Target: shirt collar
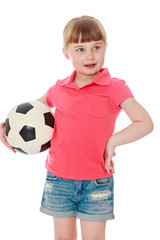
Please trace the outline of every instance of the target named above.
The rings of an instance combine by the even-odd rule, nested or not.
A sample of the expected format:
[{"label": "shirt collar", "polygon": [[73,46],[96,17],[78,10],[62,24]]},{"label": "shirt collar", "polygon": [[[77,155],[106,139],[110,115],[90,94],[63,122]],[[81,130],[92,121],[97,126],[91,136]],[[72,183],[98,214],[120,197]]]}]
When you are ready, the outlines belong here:
[{"label": "shirt collar", "polygon": [[[108,70],[108,68],[103,68],[100,70],[100,74],[89,84],[87,85],[90,85],[94,83],[98,85],[109,85],[111,81],[111,79],[112,79]],[[66,86],[70,87],[74,80],[75,74],[76,76],[76,70],[74,70],[72,74],[70,76],[63,80],[62,81],[60,84],[60,86]]]}]

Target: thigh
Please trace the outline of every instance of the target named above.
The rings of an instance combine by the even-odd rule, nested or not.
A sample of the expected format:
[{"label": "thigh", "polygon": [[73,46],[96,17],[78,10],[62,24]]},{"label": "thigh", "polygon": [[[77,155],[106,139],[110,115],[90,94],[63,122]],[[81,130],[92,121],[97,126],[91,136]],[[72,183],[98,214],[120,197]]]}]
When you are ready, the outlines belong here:
[{"label": "thigh", "polygon": [[55,238],[54,239],[56,240],[61,239],[72,240],[76,240],[77,238],[77,232],[76,221],[76,217],[62,218],[60,218],[54,217],[54,234]]},{"label": "thigh", "polygon": [[82,220],[80,220],[81,224],[82,240],[105,240],[105,233],[106,221],[100,222],[93,222]]}]

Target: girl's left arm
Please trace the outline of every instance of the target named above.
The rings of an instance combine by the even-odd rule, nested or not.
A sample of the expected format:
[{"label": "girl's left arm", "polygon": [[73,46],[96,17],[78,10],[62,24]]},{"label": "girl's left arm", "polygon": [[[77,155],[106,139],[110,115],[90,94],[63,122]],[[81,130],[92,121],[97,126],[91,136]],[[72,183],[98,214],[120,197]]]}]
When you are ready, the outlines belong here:
[{"label": "girl's left arm", "polygon": [[106,168],[109,173],[113,170],[111,162],[112,162],[112,158],[115,154],[115,148],[118,146],[130,143],[135,141],[145,136],[153,131],[154,126],[151,118],[147,111],[133,98],[129,98],[127,99],[121,103],[120,107],[124,110],[130,119],[132,123],[129,126],[122,130],[112,135],[109,139],[106,146],[105,153],[105,162]]}]

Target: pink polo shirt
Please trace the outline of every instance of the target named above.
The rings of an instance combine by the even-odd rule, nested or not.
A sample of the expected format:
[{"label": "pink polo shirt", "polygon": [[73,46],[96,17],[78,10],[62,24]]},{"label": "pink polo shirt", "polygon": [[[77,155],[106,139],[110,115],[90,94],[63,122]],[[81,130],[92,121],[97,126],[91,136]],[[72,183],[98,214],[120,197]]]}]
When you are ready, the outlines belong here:
[{"label": "pink polo shirt", "polygon": [[51,143],[51,147],[47,156],[46,165],[47,170],[53,174],[62,178],[77,180],[88,180],[104,178],[112,176],[107,173],[104,162],[104,152],[107,141],[114,131],[116,120],[121,110],[122,109],[118,106],[126,99],[134,96],[124,81],[116,78],[111,78],[111,77],[107,68],[105,69],[101,69],[101,73],[90,83],[80,88],[74,83],[75,70],[71,75],[63,80],[59,80],[47,91],[47,102],[50,107],[55,107],[55,126]]}]

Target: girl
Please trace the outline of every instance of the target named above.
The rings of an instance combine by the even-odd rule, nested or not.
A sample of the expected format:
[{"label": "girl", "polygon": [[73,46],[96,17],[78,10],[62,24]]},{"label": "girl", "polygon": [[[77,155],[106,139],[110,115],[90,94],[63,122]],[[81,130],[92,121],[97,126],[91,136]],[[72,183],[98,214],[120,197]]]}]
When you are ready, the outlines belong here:
[{"label": "girl", "polygon": [[[55,127],[51,142],[51,147],[48,154],[46,162],[47,173],[40,211],[54,217],[54,227],[55,239],[73,240],[77,239],[76,218],[80,218],[82,235],[82,240],[104,240],[106,221],[114,218],[114,182],[113,178],[114,170],[113,158],[116,147],[125,144],[135,141],[150,133],[153,129],[153,124],[149,115],[146,111],[135,99],[131,91],[124,81],[110,76],[108,69],[103,67],[107,44],[107,39],[105,31],[102,25],[97,19],[87,16],[83,16],[70,20],[65,27],[63,35],[64,39],[63,53],[66,59],[70,60],[75,70],[70,76],[62,80],[58,80],[38,101],[55,108]],[[122,108],[126,113],[132,122],[129,126],[117,133],[114,133],[115,122]],[[14,151],[10,145],[6,142],[3,131],[4,123],[0,124],[0,137],[2,142],[9,148]]]}]

